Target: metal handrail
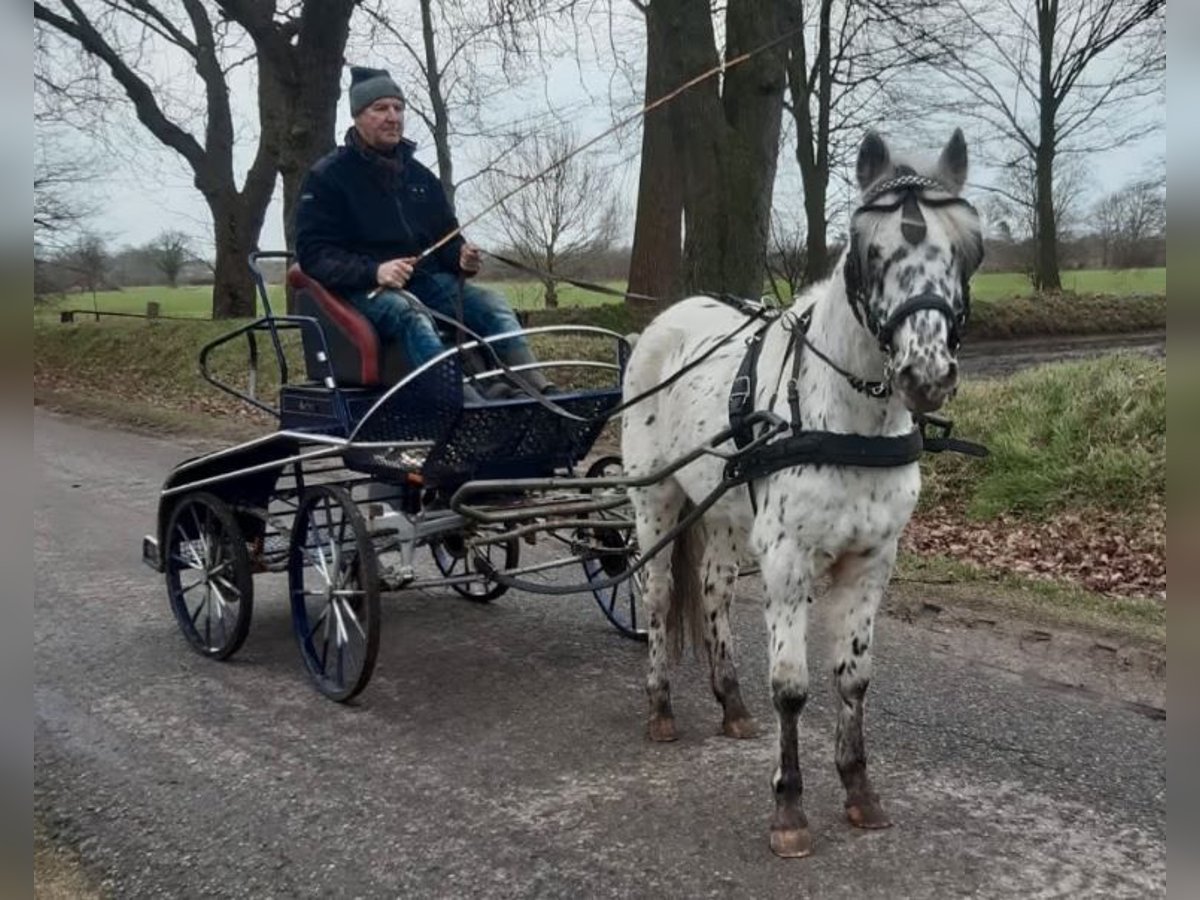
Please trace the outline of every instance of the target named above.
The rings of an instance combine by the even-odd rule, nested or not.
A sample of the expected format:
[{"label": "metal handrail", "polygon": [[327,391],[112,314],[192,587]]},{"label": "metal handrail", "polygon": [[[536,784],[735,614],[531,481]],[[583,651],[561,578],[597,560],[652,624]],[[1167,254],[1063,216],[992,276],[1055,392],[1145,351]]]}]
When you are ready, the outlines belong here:
[{"label": "metal handrail", "polygon": [[276,320],[271,304],[264,274],[258,264],[260,259],[279,259],[294,260],[294,254],[289,251],[256,251],[249,254],[248,262],[264,307],[265,315],[261,321],[266,321],[270,333],[281,376],[281,384],[289,383],[287,362],[281,344],[275,324]]},{"label": "metal handrail", "polygon": [[[305,316],[271,316],[262,317],[232,330],[205,344],[200,350],[199,363],[201,377],[215,387],[277,418],[281,418],[280,410],[259,400],[255,394],[258,378],[258,354],[253,332],[267,330],[271,334],[280,366],[280,386],[288,384],[288,370],[278,335],[279,330],[303,330],[307,327],[314,330],[320,341],[322,351],[320,355],[327,368],[326,384],[332,384],[333,375],[331,359],[323,330],[316,318]],[[249,378],[251,393],[244,392],[222,381],[210,373],[208,366],[208,357],[213,350],[242,335],[246,335],[249,346],[250,365]]]}]

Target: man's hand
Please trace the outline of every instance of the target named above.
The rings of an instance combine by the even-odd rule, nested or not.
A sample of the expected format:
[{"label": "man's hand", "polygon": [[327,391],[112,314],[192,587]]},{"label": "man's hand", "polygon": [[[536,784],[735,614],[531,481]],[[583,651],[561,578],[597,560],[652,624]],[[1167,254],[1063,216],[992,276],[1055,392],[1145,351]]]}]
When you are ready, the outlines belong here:
[{"label": "man's hand", "polygon": [[459,264],[462,271],[468,275],[473,275],[479,272],[481,267],[481,255],[478,247],[469,243],[464,243],[461,250]]},{"label": "man's hand", "polygon": [[383,262],[378,266],[376,274],[377,282],[380,286],[399,289],[404,287],[410,278],[416,261],[415,257],[399,258]]}]

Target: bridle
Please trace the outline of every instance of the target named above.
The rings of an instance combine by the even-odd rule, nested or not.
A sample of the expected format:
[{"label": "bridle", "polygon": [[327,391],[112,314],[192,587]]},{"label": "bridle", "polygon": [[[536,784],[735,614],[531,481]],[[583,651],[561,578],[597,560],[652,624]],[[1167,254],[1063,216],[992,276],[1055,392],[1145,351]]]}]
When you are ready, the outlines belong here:
[{"label": "bridle", "polygon": [[[877,340],[880,350],[890,359],[895,332],[906,320],[919,311],[932,310],[941,313],[946,320],[948,328],[947,346],[952,353],[957,351],[970,314],[969,278],[976,266],[963,265],[961,283],[962,306],[957,311],[948,299],[938,292],[924,291],[905,300],[882,321],[869,309],[870,290],[862,266],[861,252],[858,246],[854,222],[859,216],[868,213],[888,213],[902,210],[904,216],[901,227],[905,240],[914,246],[924,239],[926,228],[921,207],[939,208],[950,206],[963,206],[973,211],[974,207],[966,200],[957,196],[933,198],[924,195],[928,190],[949,194],[954,193],[937,179],[913,173],[905,173],[890,178],[873,187],[851,216],[851,243],[845,264],[844,275],[848,299],[857,320],[867,328]],[[891,203],[877,203],[880,197],[891,193],[900,194],[899,198]]]}]

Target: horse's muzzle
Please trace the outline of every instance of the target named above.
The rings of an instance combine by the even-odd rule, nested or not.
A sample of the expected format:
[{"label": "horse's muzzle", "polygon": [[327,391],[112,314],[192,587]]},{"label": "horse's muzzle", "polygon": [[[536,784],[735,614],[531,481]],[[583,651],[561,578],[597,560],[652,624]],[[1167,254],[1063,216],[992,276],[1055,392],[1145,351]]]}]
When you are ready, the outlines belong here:
[{"label": "horse's muzzle", "polygon": [[936,354],[931,358],[925,358],[905,364],[898,369],[894,377],[894,388],[909,410],[920,413],[928,413],[940,409],[956,392],[958,381],[958,365],[955,359],[948,354]]}]

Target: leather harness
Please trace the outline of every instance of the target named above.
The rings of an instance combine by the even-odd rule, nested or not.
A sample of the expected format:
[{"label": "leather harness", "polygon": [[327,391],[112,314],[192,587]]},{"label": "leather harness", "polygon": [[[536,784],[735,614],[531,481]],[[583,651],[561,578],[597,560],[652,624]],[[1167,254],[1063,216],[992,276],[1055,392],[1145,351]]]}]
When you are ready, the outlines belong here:
[{"label": "leather harness", "polygon": [[[956,452],[979,457],[989,455],[986,446],[951,437],[953,423],[944,417],[915,413],[916,427],[906,434],[894,436],[871,436],[805,429],[800,412],[798,384],[802,354],[806,348],[841,375],[857,392],[882,401],[892,394],[889,380],[867,381],[844,369],[807,339],[813,311],[811,306],[801,314],[775,313],[747,341],[747,349],[732,385],[728,403],[730,427],[737,450],[727,461],[724,479],[730,484],[747,483],[753,509],[758,512],[753,482],[777,471],[804,465],[825,465],[873,468],[893,468],[916,463],[924,452]],[[758,362],[770,326],[781,320],[791,333],[779,377],[791,357],[791,370],[786,385],[791,423],[777,423],[773,433],[756,435],[755,426],[763,417],[754,410]],[[873,332],[882,351],[889,354],[896,329],[909,317],[920,310],[936,310],[947,319],[949,348],[956,351],[970,308],[964,274],[964,309],[957,313],[943,296],[926,292],[905,300],[882,322],[872,322],[865,312],[863,285],[857,284],[848,296],[857,318]],[[891,212],[906,204],[916,206],[916,196],[929,188],[947,191],[937,180],[904,173],[877,186],[857,212]],[[721,297],[745,315],[764,316],[767,311],[751,301]],[[897,204],[876,205],[878,198],[889,191],[903,195]],[[946,200],[922,200],[936,206],[967,202],[956,197]],[[767,405],[772,410],[778,395],[778,384]],[[789,437],[776,436],[789,429]]]}]

